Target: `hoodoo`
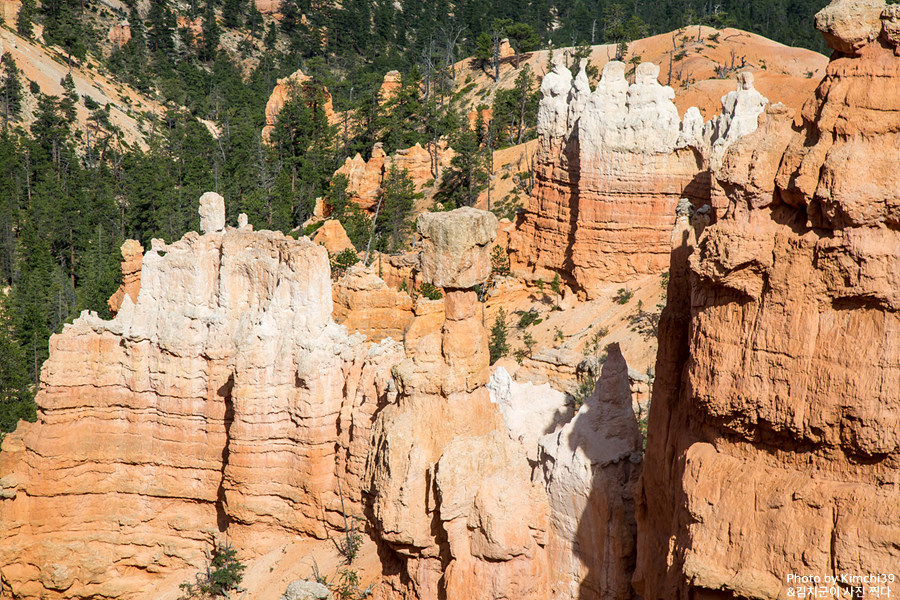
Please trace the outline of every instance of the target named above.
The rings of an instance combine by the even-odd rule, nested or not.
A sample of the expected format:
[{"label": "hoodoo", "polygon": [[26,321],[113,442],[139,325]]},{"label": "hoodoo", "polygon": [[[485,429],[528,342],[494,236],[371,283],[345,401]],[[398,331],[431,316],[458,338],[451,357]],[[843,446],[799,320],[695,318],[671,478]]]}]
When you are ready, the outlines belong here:
[{"label": "hoodoo", "polygon": [[549,279],[557,272],[590,299],[597,296],[604,285],[667,270],[669,262],[669,237],[675,222],[675,209],[679,200],[686,197],[697,208],[710,202],[709,160],[741,136],[753,131],[765,100],[752,86],[752,75],[742,73],[738,90],[722,98],[723,115],[704,126],[699,111],[691,107],[680,120],[674,101],[674,90],[658,83],[659,67],[647,62],[637,66],[633,85],[625,79],[625,64],[614,60],[604,66],[600,82],[592,92],[583,66],[576,78],[560,63],[543,79],[538,120],[540,144],[535,171],[535,187],[530,205],[512,239],[510,247],[514,267]]},{"label": "hoodoo", "polygon": [[201,201],[203,235],[192,232],[171,245],[157,240],[144,256],[136,302],[124,292],[116,318],[107,322],[87,312],[51,339],[51,353],[42,370],[38,423],[23,423],[3,441],[0,463],[0,561],[3,583],[17,597],[126,597],[151,588],[156,575],[203,562],[210,533],[226,532],[249,555],[264,552],[284,539],[304,535],[323,538],[330,527],[342,525],[338,480],[351,509],[360,514],[360,483],[373,412],[386,397],[390,366],[402,358],[402,347],[391,339],[372,347],[333,322],[328,258],[325,249],[305,239],[295,240],[280,233],[225,227],[224,209],[218,194],[206,194]]},{"label": "hoodoo", "polygon": [[[797,593],[791,574],[840,582],[827,597],[850,594],[847,577],[895,573],[900,555],[900,494],[898,488],[900,389],[900,234],[898,230],[897,178],[900,71],[894,9],[873,1],[837,0],[817,14],[816,24],[834,51],[823,82],[802,110],[802,127],[791,130],[791,115],[783,109],[769,109],[759,130],[732,145],[713,174],[728,200],[726,217],[707,228],[694,248],[688,231],[674,252],[668,304],[660,329],[660,347],[638,512],[638,566],[634,585],[645,599],[688,597],[784,598]],[[885,594],[897,595],[900,583],[881,581]]]}]

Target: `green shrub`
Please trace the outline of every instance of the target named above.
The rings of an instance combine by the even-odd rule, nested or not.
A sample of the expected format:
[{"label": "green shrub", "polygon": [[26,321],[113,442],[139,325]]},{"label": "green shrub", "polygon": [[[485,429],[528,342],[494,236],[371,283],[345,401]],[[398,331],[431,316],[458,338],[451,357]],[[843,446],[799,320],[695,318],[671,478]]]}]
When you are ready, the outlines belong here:
[{"label": "green shrub", "polygon": [[500,276],[510,276],[510,263],[508,255],[501,246],[495,245],[492,250],[491,254],[492,274]]},{"label": "green shrub", "polygon": [[616,294],[613,298],[618,304],[623,305],[628,303],[634,295],[634,291],[630,291],[625,288],[620,288]]},{"label": "green shrub", "polygon": [[536,310],[532,309],[528,311],[523,313],[522,313],[518,324],[518,328],[523,329],[535,324],[539,324],[542,320]]},{"label": "green shrub", "polygon": [[534,348],[536,345],[536,341],[533,337],[530,332],[525,332],[523,336],[523,343],[525,344],[527,355],[530,359],[532,357]]},{"label": "green shrub", "polygon": [[494,364],[500,358],[509,354],[508,333],[508,328],[506,322],[507,315],[504,309],[501,307],[491,329],[489,345],[490,360],[490,364]]},{"label": "green shrub", "polygon": [[237,551],[227,542],[216,541],[212,550],[210,562],[205,570],[197,574],[193,583],[189,582],[182,583],[179,587],[183,593],[178,600],[204,600],[228,597],[230,592],[239,592],[244,591],[239,586],[243,579],[243,573],[246,567],[237,557]]},{"label": "green shrub", "polygon": [[430,300],[437,300],[442,298],[443,296],[441,289],[427,282],[423,282],[419,287],[419,293],[426,298]]},{"label": "green shrub", "polygon": [[330,263],[331,264],[332,278],[337,279],[343,275],[351,266],[359,262],[358,254],[352,248],[348,248],[331,256]]}]

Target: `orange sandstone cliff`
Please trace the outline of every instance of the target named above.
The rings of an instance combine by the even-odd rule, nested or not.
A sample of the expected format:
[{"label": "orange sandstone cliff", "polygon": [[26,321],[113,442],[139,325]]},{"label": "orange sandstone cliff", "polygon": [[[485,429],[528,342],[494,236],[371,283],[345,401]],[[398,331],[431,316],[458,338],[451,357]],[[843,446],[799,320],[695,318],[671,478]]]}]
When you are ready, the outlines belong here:
[{"label": "orange sandstone cliff", "polygon": [[[837,0],[818,13],[815,23],[834,51],[823,81],[802,110],[802,126],[793,129],[788,111],[770,108],[758,130],[730,147],[714,175],[728,202],[726,216],[695,238],[704,221],[682,219],[674,244],[668,306],[663,318],[647,450],[638,505],[638,558],[635,586],[643,598],[786,598],[797,594],[789,575],[832,577],[896,574],[900,551],[900,495],[898,491],[900,388],[900,244],[897,173],[900,121],[900,59],[898,55],[898,12],[875,0]],[[846,579],[823,597],[846,597],[852,593]],[[894,579],[880,597],[900,594],[900,584]]]},{"label": "orange sandstone cliff", "polygon": [[295,240],[280,233],[225,228],[223,198],[209,192],[201,200],[201,234],[191,233],[169,246],[156,239],[144,257],[137,301],[124,293],[116,318],[106,322],[87,312],[51,339],[51,353],[42,370],[37,423],[23,423],[4,439],[0,460],[0,566],[4,589],[22,598],[128,597],[151,588],[156,577],[186,566],[202,567],[210,534],[227,533],[245,557],[264,552],[279,540],[302,536],[325,537],[330,527],[343,525],[338,482],[351,512],[361,515],[360,486],[373,413],[389,394],[390,366],[402,358],[402,347],[390,340],[373,347],[332,322],[331,283],[326,250],[305,239]]},{"label": "orange sandstone cliff", "polygon": [[669,263],[669,236],[675,221],[675,209],[679,200],[686,197],[697,209],[710,201],[708,166],[732,142],[753,130],[766,99],[752,88],[752,76],[743,73],[739,88],[722,99],[723,114],[705,125],[698,109],[690,108],[681,119],[674,103],[674,90],[658,83],[659,67],[647,62],[637,66],[633,85],[625,79],[625,63],[612,61],[605,64],[601,80],[592,92],[583,65],[576,78],[560,63],[543,79],[538,120],[540,143],[534,174],[535,186],[533,197],[509,243],[513,268],[547,280],[558,274],[589,299],[597,296],[605,283],[629,281],[643,275],[666,271]]}]

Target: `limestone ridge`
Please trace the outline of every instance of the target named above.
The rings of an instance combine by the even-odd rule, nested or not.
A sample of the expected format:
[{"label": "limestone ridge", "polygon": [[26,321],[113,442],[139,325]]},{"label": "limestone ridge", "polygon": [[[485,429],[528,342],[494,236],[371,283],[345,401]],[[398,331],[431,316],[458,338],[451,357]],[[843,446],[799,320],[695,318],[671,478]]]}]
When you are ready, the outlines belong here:
[{"label": "limestone ridge", "polygon": [[[819,12],[815,22],[833,51],[824,79],[802,110],[802,127],[793,127],[793,114],[778,105],[766,107],[757,130],[731,144],[712,174],[727,203],[723,216],[699,235],[685,223],[675,241],[667,308],[660,325],[660,342],[646,456],[637,506],[638,556],[635,586],[644,599],[718,596],[771,599],[794,596],[786,574],[799,573],[817,577],[894,572],[900,556],[900,495],[898,491],[900,388],[900,239],[897,189],[900,59],[897,55],[896,11],[882,2],[838,0]],[[892,597],[900,593],[900,583],[885,582]],[[845,586],[831,597],[847,595]]]},{"label": "limestone ridge", "polygon": [[51,339],[51,353],[42,370],[37,424],[24,423],[4,440],[0,463],[0,571],[16,597],[120,596],[146,589],[154,574],[203,563],[209,534],[226,531],[245,556],[267,551],[269,544],[301,534],[323,538],[330,527],[343,527],[338,479],[349,509],[360,514],[360,483],[373,412],[389,395],[390,366],[402,359],[403,347],[389,339],[373,347],[333,322],[328,257],[325,249],[303,238],[295,240],[280,233],[226,227],[221,196],[207,193],[200,201],[202,234],[192,232],[170,245],[156,239],[144,256],[136,302],[125,292],[116,318],[107,322],[88,312]]}]

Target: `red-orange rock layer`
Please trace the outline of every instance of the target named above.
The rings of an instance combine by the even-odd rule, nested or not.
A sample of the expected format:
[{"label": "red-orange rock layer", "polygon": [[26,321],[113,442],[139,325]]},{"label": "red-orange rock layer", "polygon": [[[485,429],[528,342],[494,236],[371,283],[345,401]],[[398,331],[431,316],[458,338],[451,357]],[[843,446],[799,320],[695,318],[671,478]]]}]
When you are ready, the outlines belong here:
[{"label": "red-orange rock layer", "polygon": [[[668,307],[660,328],[660,349],[638,513],[638,565],[634,583],[644,599],[683,597],[782,598],[798,595],[788,574],[836,577],[895,572],[900,555],[900,295],[900,235],[895,222],[896,168],[887,167],[897,148],[896,132],[900,107],[896,99],[900,65],[888,30],[894,12],[871,1],[838,0],[817,15],[817,24],[836,50],[820,88],[803,109],[803,127],[792,132],[789,114],[770,111],[759,130],[731,147],[715,176],[729,201],[728,214],[694,242],[694,230],[688,225],[673,255]],[[900,581],[884,581],[884,596],[900,594]],[[845,582],[827,598],[850,594]],[[875,40],[866,31],[882,31]]]},{"label": "red-orange rock layer", "polygon": [[360,483],[374,411],[385,401],[390,367],[404,356],[400,345],[390,342],[371,348],[331,321],[331,284],[326,250],[304,239],[294,240],[279,233],[231,229],[201,236],[193,232],[168,247],[157,240],[144,257],[141,288],[135,304],[127,294],[115,320],[105,321],[86,313],[51,339],[51,353],[42,370],[38,423],[24,423],[4,439],[0,460],[0,564],[4,582],[18,598],[124,597],[150,587],[156,576],[190,565],[202,567],[210,536],[226,532],[246,557],[267,551],[272,543],[299,535],[324,537],[330,527],[343,527],[342,501],[351,514],[362,515]]}]

